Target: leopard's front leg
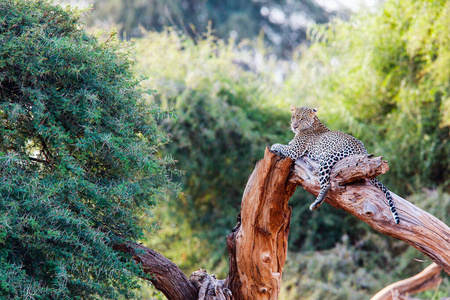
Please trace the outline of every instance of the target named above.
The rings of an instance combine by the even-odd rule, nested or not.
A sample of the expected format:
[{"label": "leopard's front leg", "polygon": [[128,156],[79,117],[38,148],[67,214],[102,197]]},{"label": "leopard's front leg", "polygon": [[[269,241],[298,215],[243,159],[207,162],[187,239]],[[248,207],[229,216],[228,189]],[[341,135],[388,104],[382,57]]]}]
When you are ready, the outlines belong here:
[{"label": "leopard's front leg", "polygon": [[285,157],[289,157],[295,161],[299,156],[299,154],[293,146],[294,145],[286,145],[278,144],[278,143],[271,146],[270,150],[281,156]]}]

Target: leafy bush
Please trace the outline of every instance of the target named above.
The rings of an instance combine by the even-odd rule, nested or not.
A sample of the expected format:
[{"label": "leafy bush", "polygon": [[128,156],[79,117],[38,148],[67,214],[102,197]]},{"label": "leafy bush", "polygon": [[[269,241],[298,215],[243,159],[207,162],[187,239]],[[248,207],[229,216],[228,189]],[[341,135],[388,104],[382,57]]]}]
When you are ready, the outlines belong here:
[{"label": "leafy bush", "polygon": [[[342,240],[331,249],[322,251],[289,252],[283,275],[283,283],[279,299],[356,299],[369,299],[386,286],[395,282],[416,275],[432,262],[420,252],[410,247],[405,253],[405,243],[388,239],[376,233],[367,233],[356,245],[351,245],[348,237],[344,235]],[[447,296],[450,288],[450,278],[442,273],[443,281],[434,291],[423,292],[417,295],[421,299],[430,299],[432,294]]]},{"label": "leafy bush", "polygon": [[142,238],[149,223],[143,219],[159,195],[174,188],[168,179],[168,161],[158,155],[158,150],[168,139],[158,128],[154,118],[161,114],[157,107],[148,105],[132,69],[132,61],[128,45],[119,42],[112,36],[104,41],[89,35],[80,27],[78,11],[53,5],[48,1],[5,0],[0,3],[0,203],[0,299],[74,299],[115,298],[119,295],[130,295],[131,289],[136,287],[138,271],[130,259],[114,251],[111,246],[123,238],[136,240]]}]

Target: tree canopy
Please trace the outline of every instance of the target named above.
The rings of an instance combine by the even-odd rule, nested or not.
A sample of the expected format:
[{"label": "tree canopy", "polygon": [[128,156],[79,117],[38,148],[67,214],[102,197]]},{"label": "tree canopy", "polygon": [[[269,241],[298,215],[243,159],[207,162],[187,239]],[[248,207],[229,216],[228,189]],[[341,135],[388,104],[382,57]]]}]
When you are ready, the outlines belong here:
[{"label": "tree canopy", "polygon": [[70,8],[62,8],[44,0],[36,1],[6,0],[0,3],[0,260],[0,298],[5,299],[71,299],[116,298],[118,294],[129,295],[137,284],[136,276],[139,272],[129,258],[112,250],[111,245],[124,239],[139,240],[152,225],[146,218],[157,197],[176,188],[170,181],[170,160],[160,156],[157,152],[169,139],[158,127],[156,119],[164,114],[155,106],[150,104],[133,71],[130,47],[111,36],[102,38],[89,35],[79,25],[80,12]]}]

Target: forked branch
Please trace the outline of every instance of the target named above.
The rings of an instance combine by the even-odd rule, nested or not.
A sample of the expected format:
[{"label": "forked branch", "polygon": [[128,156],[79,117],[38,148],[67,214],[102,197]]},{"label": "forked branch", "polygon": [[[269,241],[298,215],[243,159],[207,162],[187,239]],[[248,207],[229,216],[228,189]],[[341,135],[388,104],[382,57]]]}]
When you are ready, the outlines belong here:
[{"label": "forked branch", "polygon": [[[245,188],[238,223],[227,238],[230,262],[229,274],[226,280],[218,280],[202,270],[197,271],[189,280],[175,265],[158,253],[135,243],[116,245],[116,249],[132,255],[146,273],[153,276],[151,280],[157,289],[161,290],[170,299],[212,299],[216,300],[241,299],[277,299],[279,293],[287,249],[287,239],[290,225],[291,209],[287,204],[297,185],[301,185],[305,190],[317,196],[320,189],[318,177],[318,164],[307,158],[299,158],[294,165],[290,158],[281,159],[266,148],[264,158],[258,162]],[[391,192],[401,220],[399,225],[395,224],[384,194],[367,181],[389,170],[387,163],[379,157],[351,156],[338,162],[333,168],[331,174],[331,188],[325,201],[337,208],[344,209],[382,233],[404,241],[424,253],[450,275],[450,228],[438,219]],[[320,209],[310,213],[321,213]]]}]

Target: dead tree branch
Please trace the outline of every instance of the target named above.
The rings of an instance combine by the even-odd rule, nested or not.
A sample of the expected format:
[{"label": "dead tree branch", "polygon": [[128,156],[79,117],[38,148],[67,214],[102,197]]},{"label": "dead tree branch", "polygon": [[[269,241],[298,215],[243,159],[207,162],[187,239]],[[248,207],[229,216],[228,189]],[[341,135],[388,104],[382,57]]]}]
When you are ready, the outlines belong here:
[{"label": "dead tree branch", "polygon": [[[195,271],[189,281],[179,268],[159,253],[135,243],[116,245],[115,249],[130,254],[146,273],[153,277],[149,280],[170,300],[187,299],[223,300],[258,299],[277,299],[280,289],[282,274],[287,252],[287,243],[291,217],[291,209],[287,204],[298,184],[314,195],[318,195],[320,188],[318,177],[318,164],[307,158],[299,158],[294,165],[290,158],[283,159],[266,149],[264,158],[258,162],[248,181],[243,195],[240,215],[236,226],[227,237],[230,263],[229,273],[226,280],[219,280],[202,270]],[[450,228],[438,219],[391,192],[401,220],[399,225],[395,224],[384,194],[366,180],[375,177],[388,171],[387,163],[380,158],[369,158],[365,156],[352,156],[340,161],[333,167],[331,175],[331,188],[325,201],[337,208],[344,209],[382,233],[404,241],[427,255],[450,275]],[[321,213],[321,209],[310,213]]]},{"label": "dead tree branch", "polygon": [[132,256],[136,263],[140,265],[142,269],[149,277],[144,279],[148,280],[170,300],[198,300],[198,290],[194,285],[176,265],[168,259],[159,253],[151,249],[145,247],[137,243],[129,242],[130,243],[115,245],[114,249],[128,254]]},{"label": "dead tree branch", "polygon": [[394,296],[398,298],[413,294],[432,289],[438,285],[442,282],[442,278],[440,276],[442,270],[435,262],[430,265],[418,274],[410,278],[399,281],[388,286],[383,289],[370,299],[373,300],[393,300]]},{"label": "dead tree branch", "polygon": [[[325,201],[335,207],[347,211],[368,224],[377,231],[408,243],[426,255],[440,266],[446,272],[450,275],[450,228],[437,218],[391,192],[392,197],[400,217],[400,224],[395,224],[385,197],[381,191],[369,183],[366,179],[373,178],[385,172],[389,169],[386,162],[379,157],[371,158],[364,156],[352,156],[339,161],[333,168],[331,174],[331,188]],[[289,181],[302,186],[306,190],[314,195],[318,195],[320,188],[318,177],[318,164],[307,158],[301,158],[296,161],[295,170]],[[320,213],[320,209],[311,213]]]},{"label": "dead tree branch", "polygon": [[178,267],[156,251],[135,243],[116,245],[116,249],[131,255],[147,274],[153,277],[150,280],[158,290],[162,291],[169,300],[188,299],[234,300],[245,299],[277,299],[280,290],[282,273],[287,253],[287,244],[291,215],[291,209],[287,204],[297,185],[288,181],[293,163],[289,158],[283,159],[272,153],[266,148],[264,159],[258,162],[246,186],[242,200],[241,213],[236,226],[227,238],[230,261],[230,271],[226,280],[219,280],[200,269],[192,274],[189,281]]}]

